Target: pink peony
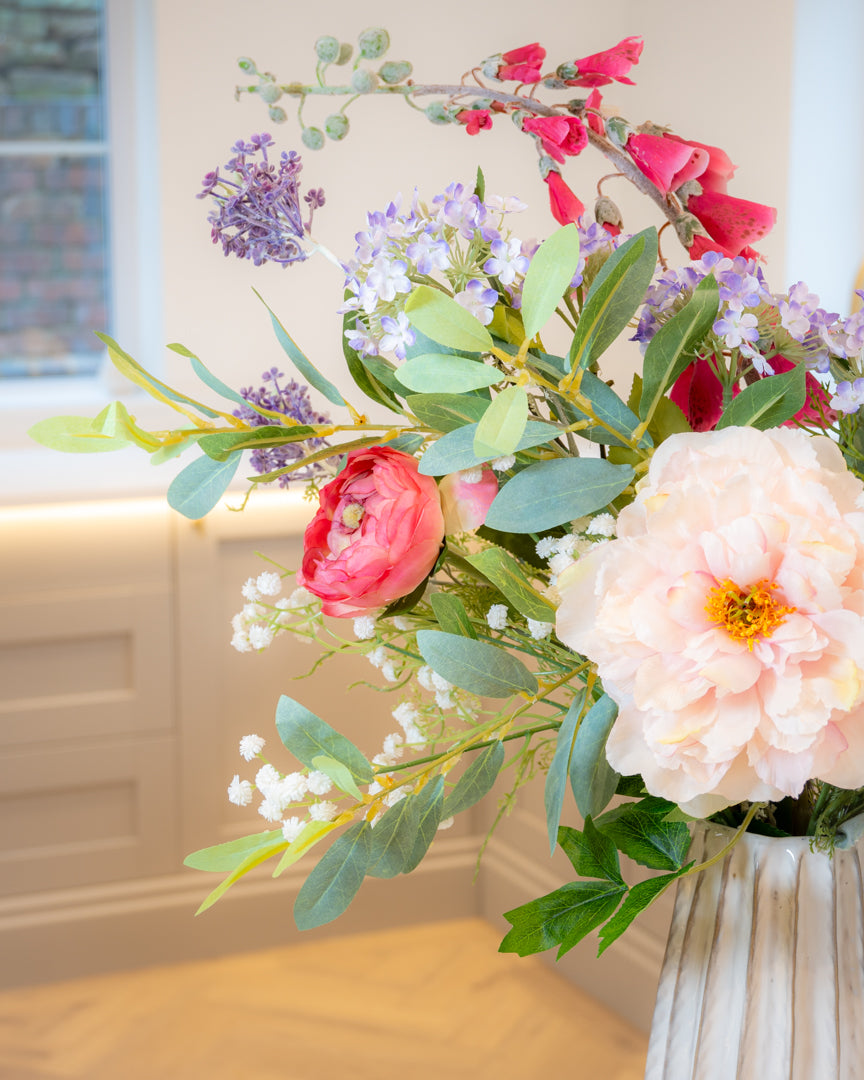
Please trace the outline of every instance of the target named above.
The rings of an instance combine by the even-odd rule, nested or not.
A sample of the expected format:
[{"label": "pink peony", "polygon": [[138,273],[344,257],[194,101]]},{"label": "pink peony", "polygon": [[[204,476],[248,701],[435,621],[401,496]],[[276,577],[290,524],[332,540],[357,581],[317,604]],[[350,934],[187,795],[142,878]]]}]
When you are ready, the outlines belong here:
[{"label": "pink peony", "polygon": [[439,485],[439,492],[444,516],[445,534],[450,535],[456,533],[474,531],[484,524],[490,506],[498,492],[498,481],[492,469],[487,467],[482,470],[476,470],[480,475],[476,481],[471,474],[474,470],[450,474],[443,477]]},{"label": "pink peony", "polygon": [[594,661],[608,694],[619,704],[619,715],[606,746],[610,763],[623,774],[641,774],[650,792],[677,802],[697,817],[744,800],[773,800],[798,795],[810,777],[851,789],[864,783],[864,486],[847,470],[841,452],[830,439],[791,429],[728,428],[713,433],[673,435],[658,448],[634,502],[620,513],[616,539],[598,546],[561,576],[557,632],[562,641]]},{"label": "pink peony", "polygon": [[305,533],[302,566],[296,581],[321,599],[324,614],[339,617],[353,617],[386,605],[410,593],[431,572],[439,553],[444,533],[444,520],[435,479],[419,474],[416,458],[384,446],[349,452],[343,471],[320,491],[320,507]]}]

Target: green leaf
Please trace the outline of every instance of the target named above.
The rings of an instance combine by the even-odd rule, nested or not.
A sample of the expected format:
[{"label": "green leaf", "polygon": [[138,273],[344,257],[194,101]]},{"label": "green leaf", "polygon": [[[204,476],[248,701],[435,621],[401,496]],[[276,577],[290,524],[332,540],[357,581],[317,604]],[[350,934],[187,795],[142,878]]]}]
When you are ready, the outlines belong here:
[{"label": "green leaf", "polygon": [[[578,431],[579,436],[593,442],[613,446],[629,446],[635,430],[640,424],[639,417],[622,401],[611,387],[587,369],[582,375],[580,393],[589,400],[596,422],[574,403],[566,399],[561,401],[571,423],[589,419],[589,426]],[[651,447],[652,441],[647,432],[638,443],[639,447]],[[618,432],[619,437],[611,432]]]},{"label": "green leaf", "polygon": [[409,296],[404,309],[411,323],[434,342],[461,351],[485,352],[492,348],[493,342],[490,334],[478,320],[452,298],[439,290],[420,284]]},{"label": "green leaf", "polygon": [[130,440],[122,435],[108,436],[94,429],[94,422],[92,418],[76,416],[58,416],[39,421],[29,429],[28,434],[34,441],[50,449],[70,453],[83,453],[106,452],[124,449],[130,445]]},{"label": "green leaf", "polygon": [[615,793],[620,776],[609,764],[606,758],[605,748],[609,733],[617,716],[617,704],[604,694],[584,716],[576,736],[570,767],[570,782],[578,808],[583,817],[595,816],[603,811]]},{"label": "green leaf", "polygon": [[568,884],[527,904],[505,913],[505,918],[513,925],[498,948],[502,952],[514,952],[521,956],[527,956],[560,945],[558,959],[592,930],[609,917],[618,905],[625,888],[608,882],[578,881]]},{"label": "green leaf", "polygon": [[212,907],[231,886],[247,873],[280,851],[288,847],[288,843],[282,835],[281,830],[276,830],[273,834],[273,839],[267,843],[250,851],[249,853],[205,899],[196,912],[197,916]]},{"label": "green leaf", "polygon": [[298,425],[294,427],[278,425],[268,425],[248,430],[202,435],[198,441],[201,448],[207,456],[217,461],[225,461],[233,454],[241,450],[283,445],[290,442],[302,441],[318,436],[316,428],[306,425]]},{"label": "green leaf", "polygon": [[176,511],[193,521],[202,518],[215,507],[228,487],[240,463],[241,455],[238,453],[224,462],[215,461],[206,456],[196,459],[175,476],[168,489],[167,496],[168,503]]},{"label": "green leaf", "polygon": [[404,872],[413,857],[417,826],[416,815],[416,801],[413,795],[409,794],[394,805],[387,809],[372,830],[369,863],[366,874],[379,878],[388,879]]},{"label": "green leaf", "polygon": [[251,854],[270,844],[275,839],[283,839],[281,830],[269,830],[198,850],[188,855],[184,860],[184,865],[192,868],[210,872],[231,872]]},{"label": "green leaf", "polygon": [[426,663],[441,676],[458,687],[483,696],[505,698],[520,692],[536,693],[538,689],[536,679],[520,660],[500,647],[460,636],[433,630],[419,630],[417,634],[417,646]]},{"label": "green leaf", "polygon": [[378,356],[362,356],[359,361],[369,374],[374,379],[393,394],[395,401],[397,396],[404,395],[404,389],[396,377],[396,368],[390,361]]},{"label": "green leaf", "polygon": [[[371,400],[383,405],[392,411],[400,413],[403,411],[392,389],[380,380],[376,376],[364,363],[364,359],[349,345],[346,333],[354,328],[358,317],[358,311],[350,310],[344,314],[342,342],[343,354],[351,377],[360,390]],[[346,290],[345,298],[351,294]]]},{"label": "green leaf", "polygon": [[547,562],[536,554],[536,542],[529,535],[502,531],[491,529],[484,525],[476,530],[477,536],[508,551],[523,563],[538,569],[547,569]]},{"label": "green leaf", "polygon": [[411,395],[406,398],[406,403],[411,411],[421,422],[436,431],[448,432],[479,421],[489,406],[487,399],[473,395],[437,394]]},{"label": "green leaf", "polygon": [[623,884],[617,850],[614,841],[596,828],[590,817],[585,820],[584,832],[564,825],[559,829],[558,843],[580,877],[600,878],[618,884]]},{"label": "green leaf", "polygon": [[677,872],[648,879],[633,886],[619,909],[599,931],[600,944],[598,955],[602,954],[630,925],[638,914],[644,910],[670,885],[680,877],[693,863]]},{"label": "green leaf", "polygon": [[364,821],[351,826],[335,840],[305,881],[296,898],[294,906],[294,919],[299,930],[308,930],[329,923],[344,913],[362,884],[369,861],[372,831],[368,822]]},{"label": "green leaf", "polygon": [[596,822],[598,828],[613,840],[620,850],[639,864],[653,869],[666,870],[677,870],[681,868],[690,844],[690,836],[686,823],[665,821],[666,816],[674,805],[663,799],[649,797],[637,802],[614,810]]},{"label": "green leaf", "polygon": [[525,277],[522,293],[521,314],[526,338],[532,339],[551,317],[578,269],[580,249],[578,231],[575,224],[568,224],[558,230],[542,243],[533,257]]},{"label": "green leaf", "polygon": [[418,792],[413,795],[416,826],[416,832],[413,851],[405,866],[404,873],[408,873],[414,870],[422,860],[435,837],[438,827],[442,818],[442,810],[444,803],[444,777],[439,775],[431,780]]},{"label": "green leaf", "polygon": [[399,450],[413,456],[420,448],[425,441],[424,436],[418,433],[409,431],[405,431],[392,439],[384,440],[386,444],[393,449]]},{"label": "green leaf", "polygon": [[421,355],[408,360],[397,369],[396,379],[407,389],[423,394],[438,392],[461,393],[497,384],[504,376],[494,367],[460,356],[438,353]]},{"label": "green leaf", "polygon": [[249,403],[235,390],[227,385],[210,371],[197,356],[184,346],[178,343],[168,344],[167,348],[189,359],[194,372],[202,382],[221,396],[235,403],[249,408]]},{"label": "green leaf", "polygon": [[750,426],[762,430],[778,426],[795,415],[806,403],[805,367],[802,363],[789,371],[764,378],[746,387],[734,398],[716,426],[717,430],[734,426]]},{"label": "green leaf", "polygon": [[253,288],[254,293],[267,309],[277,338],[284,351],[307,383],[322,394],[329,401],[333,404],[342,406],[346,404],[344,399],[334,384],[322,374],[318,370],[305,355],[293,340],[277,317],[261,295]]},{"label": "green leaf", "polygon": [[540,594],[516,561],[506,552],[499,548],[488,548],[467,557],[467,561],[498,589],[515,609],[525,617],[540,622],[555,622],[555,607]]},{"label": "green leaf", "polygon": [[584,689],[571,704],[558,731],[555,753],[548,769],[544,792],[544,800],[550,849],[553,854],[558,840],[559,828],[576,730],[585,698]]},{"label": "green leaf", "polygon": [[287,847],[273,872],[273,877],[277,878],[288,868],[296,862],[329,833],[339,827],[336,822],[324,822],[311,820],[306,823],[298,836]]},{"label": "green leaf", "polygon": [[537,463],[521,471],[503,486],[491,505],[485,522],[489,527],[513,532],[536,533],[576,519],[604,508],[633,481],[634,471],[630,465],[616,465],[599,458],[558,458]]},{"label": "green leaf", "polygon": [[455,593],[433,592],[430,596],[430,601],[436,620],[443,631],[451,634],[460,635],[467,638],[476,639],[477,635],[472,623],[460,598]]},{"label": "green leaf", "polygon": [[315,759],[322,757],[330,758],[344,765],[357,784],[371,784],[374,775],[372,767],[360,750],[347,738],[298,702],[284,695],[279,698],[276,711],[276,727],[283,744],[302,764],[310,768],[316,768]]},{"label": "green leaf", "polygon": [[694,359],[694,350],[710,331],[717,317],[719,305],[718,281],[709,273],[700,283],[684,307],[659,328],[647,346],[643,363],[643,386],[639,412],[642,421],[650,419],[661,397]]},{"label": "green leaf", "polygon": [[657,260],[657,232],[653,227],[637,234],[620,246],[606,261],[594,280],[584,303],[568,357],[573,372],[592,365],[605,350],[626,328],[631,318],[643,301],[645,293],[653,276]]},{"label": "green leaf", "polygon": [[527,393],[524,388],[517,386],[510,386],[494,397],[476,428],[473,447],[475,454],[486,459],[504,456],[513,453],[519,445],[526,428],[529,413]]},{"label": "green leaf", "polygon": [[505,754],[503,742],[496,740],[480,752],[465,770],[450,793],[445,798],[442,811],[442,818],[454,816],[468,809],[482,799],[491,789],[504,763]]},{"label": "green leaf", "polygon": [[474,191],[481,203],[485,201],[485,192],[486,188],[485,181],[485,177],[480,166],[477,167]]},{"label": "green leaf", "polygon": [[[426,475],[437,476],[472,468],[487,461],[492,457],[501,456],[496,453],[478,455],[475,451],[475,436],[478,424],[468,424],[446,433],[430,445],[420,460],[419,473]],[[518,451],[549,442],[559,435],[559,430],[552,425],[537,421],[527,421],[523,435],[515,448]]]},{"label": "green leaf", "polygon": [[353,797],[358,801],[362,801],[363,795],[349,769],[341,762],[329,756],[322,755],[312,759],[313,768],[327,775],[339,790]]}]

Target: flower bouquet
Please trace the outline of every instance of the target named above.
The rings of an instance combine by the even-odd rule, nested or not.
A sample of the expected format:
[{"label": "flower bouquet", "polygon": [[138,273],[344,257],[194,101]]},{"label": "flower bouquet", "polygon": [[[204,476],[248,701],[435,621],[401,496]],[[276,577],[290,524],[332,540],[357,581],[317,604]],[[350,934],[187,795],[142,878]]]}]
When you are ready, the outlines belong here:
[{"label": "flower bouquet", "polygon": [[[119,402],[91,418],[63,417],[38,423],[33,438],[59,449],[141,447],[158,462],[198,449],[167,491],[171,506],[194,520],[213,509],[246,459],[252,486],[301,484],[318,506],[305,534],[302,566],[269,568],[246,582],[232,642],[241,652],[281,647],[286,634],[319,641],[327,657],[360,652],[399,701],[383,747],[361,748],[296,699],[280,698],[275,726],[286,753],[263,757],[264,739],[250,733],[239,746],[249,772],[230,781],[228,799],[243,807],[257,800],[266,830],[189,856],[189,866],[228,873],[201,905],[205,910],[250,870],[271,859],[276,876],[326,839],[330,841],[295,900],[296,925],[309,929],[339,917],[368,876],[387,878],[414,870],[446,824],[496,789],[504,813],[524,783],[542,776],[550,847],[560,846],[574,867],[574,881],[512,911],[502,949],[524,955],[556,947],[559,957],[596,929],[602,953],[666,887],[706,866],[688,855],[691,820],[703,818],[730,829],[715,862],[748,830],[773,837],[806,836],[821,851],[853,843],[864,799],[864,445],[858,409],[864,397],[864,312],[845,318],[825,311],[803,283],[773,293],[754,247],[775,223],[773,208],[727,193],[734,167],[724,151],[649,123],[636,125],[604,109],[602,87],[629,84],[642,39],[550,68],[539,43],[489,56],[457,84],[417,85],[408,62],[387,61],[388,35],[377,28],[360,35],[357,52],[332,36],[317,40],[315,80],[283,83],[243,58],[241,94],[259,97],[274,124],[287,120],[286,102],[344,101],[318,128],[300,119],[303,145],[311,151],[349,134],[348,108],[360,99],[401,98],[435,125],[461,127],[474,138],[508,118],[531,143],[558,228],[540,245],[518,235],[518,198],[487,193],[483,174],[430,196],[418,191],[369,214],[350,257],[337,258],[314,240],[311,219],[327,205],[321,189],[300,189],[301,158],[262,133],[237,142],[226,165],[204,177],[213,239],[229,255],[291,267],[318,253],[334,262],[340,275],[346,385],[326,379],[271,310],[275,333],[300,382],[271,367],[259,388],[229,388],[185,347],[172,345],[223,404],[200,402],[161,383],[103,334],[112,361],[125,376],[186,418],[172,430],[146,431]],[[631,234],[602,186],[591,214],[561,175],[567,160],[591,147],[650,200],[661,223]],[[621,337],[642,351],[641,373],[622,389],[603,376],[604,352]],[[621,852],[654,874],[629,886],[620,869]],[[566,348],[549,352],[553,323],[567,330]],[[667,249],[683,247],[676,269]]]}]

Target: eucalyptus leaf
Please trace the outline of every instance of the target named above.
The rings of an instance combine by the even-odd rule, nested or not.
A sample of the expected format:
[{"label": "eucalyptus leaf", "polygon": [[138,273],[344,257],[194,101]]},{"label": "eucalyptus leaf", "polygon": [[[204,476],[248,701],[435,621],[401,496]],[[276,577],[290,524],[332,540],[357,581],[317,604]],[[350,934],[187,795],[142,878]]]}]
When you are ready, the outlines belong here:
[{"label": "eucalyptus leaf", "polygon": [[226,461],[215,461],[205,455],[193,461],[174,477],[167,491],[167,501],[173,509],[191,520],[195,520],[205,517],[218,503],[230,484],[241,460],[241,456],[238,452]]},{"label": "eucalyptus leaf", "polygon": [[[571,423],[585,420],[589,420],[589,426],[578,431],[579,436],[593,442],[613,446],[629,446],[640,421],[638,416],[624,403],[610,386],[587,369],[581,376],[580,393],[589,403],[593,417],[576,403],[568,399],[560,399]],[[646,432],[637,444],[641,447],[649,447],[653,444],[651,438]]]},{"label": "eucalyptus leaf", "polygon": [[491,790],[504,763],[505,754],[503,742],[498,739],[480,751],[464,771],[450,793],[445,797],[441,817],[446,818],[462,813],[481,800]]},{"label": "eucalyptus leaf", "polygon": [[448,432],[469,424],[477,423],[481,418],[490,404],[489,400],[475,395],[434,393],[436,394],[411,395],[406,398],[406,404],[413,414],[425,425],[439,432]]},{"label": "eucalyptus leaf", "polygon": [[630,465],[616,465],[599,458],[557,458],[534,464],[521,471],[504,485],[492,503],[485,523],[491,528],[514,532],[535,533],[569,522],[606,507],[633,481],[634,471]]},{"label": "eucalyptus leaf", "polygon": [[186,347],[179,343],[171,343],[167,348],[189,359],[194,372],[204,384],[224,398],[242,406],[255,408],[235,390],[227,385],[210,371],[197,356]]},{"label": "eucalyptus leaf", "polygon": [[[430,445],[420,460],[419,473],[426,475],[439,476],[454,472],[473,468],[499,455],[485,453],[478,455],[475,450],[475,438],[478,424],[467,424],[446,433]],[[537,421],[528,421],[515,450],[519,451],[550,442],[561,433],[552,425]]]},{"label": "eucalyptus leaf", "polygon": [[253,852],[267,846],[275,839],[282,839],[281,830],[268,830],[252,835],[246,836],[224,843],[204,848],[190,854],[183,860],[185,866],[209,872],[229,872],[234,870]]},{"label": "eucalyptus leaf", "polygon": [[308,930],[329,923],[345,912],[362,884],[369,861],[371,842],[371,829],[367,820],[351,826],[337,838],[312,871],[297,895],[294,906],[294,919],[299,930]]},{"label": "eucalyptus leaf", "polygon": [[417,634],[417,646],[426,663],[441,676],[458,687],[482,696],[505,698],[520,692],[537,693],[537,680],[518,658],[498,646],[435,630],[419,630]]},{"label": "eucalyptus leaf", "polygon": [[455,593],[433,592],[430,596],[430,601],[436,620],[443,631],[469,638],[476,639],[477,635],[472,623],[460,598]]},{"label": "eucalyptus leaf", "polygon": [[532,259],[525,277],[522,291],[521,314],[526,338],[533,339],[551,317],[570,284],[578,269],[580,248],[578,231],[575,224],[570,223],[560,228],[541,244]]},{"label": "eucalyptus leaf", "polygon": [[510,386],[495,396],[479,422],[475,431],[473,448],[476,455],[490,459],[511,454],[516,450],[525,432],[529,413],[527,393],[524,388],[517,386]]},{"label": "eucalyptus leaf", "polygon": [[207,456],[217,461],[225,461],[233,454],[241,450],[283,445],[290,442],[303,441],[310,438],[319,437],[315,428],[307,425],[285,426],[273,424],[241,431],[209,434],[202,435],[198,440],[200,446]]},{"label": "eucalyptus leaf", "polygon": [[122,435],[108,436],[94,429],[94,422],[92,418],[76,416],[56,416],[39,421],[29,429],[28,434],[34,441],[50,449],[70,453],[83,453],[108,452],[123,449],[131,445],[131,440]]},{"label": "eucalyptus leaf", "polygon": [[309,820],[303,827],[300,833],[288,846],[283,853],[272,875],[275,878],[279,877],[283,872],[296,862],[327,835],[340,826],[334,821],[328,822]]},{"label": "eucalyptus leaf", "polygon": [[363,795],[349,769],[341,762],[329,756],[321,755],[312,759],[313,768],[329,777],[340,791],[353,797],[358,801],[362,801]]},{"label": "eucalyptus leaf", "polygon": [[201,914],[214,905],[229,888],[249,872],[274,855],[288,847],[288,841],[284,839],[280,830],[275,830],[271,840],[251,850],[205,899],[196,911],[196,915]]},{"label": "eucalyptus leaf", "polygon": [[371,876],[387,879],[403,873],[413,858],[417,827],[416,800],[415,796],[408,794],[394,805],[388,808],[374,826],[371,839],[369,864],[366,872]]},{"label": "eucalyptus leaf", "polygon": [[550,852],[554,853],[558,839],[560,822],[577,725],[584,705],[585,691],[574,698],[558,730],[556,749],[548,770],[544,791],[544,802],[546,814],[547,830],[550,843]]},{"label": "eucalyptus leaf", "polygon": [[423,354],[407,361],[396,370],[396,378],[407,389],[421,394],[438,392],[461,393],[497,384],[503,379],[502,373],[493,367],[465,357],[440,353],[436,354]]},{"label": "eucalyptus leaf", "polygon": [[[364,359],[349,345],[346,333],[353,330],[359,313],[355,310],[349,310],[344,314],[342,342],[343,353],[349,373],[357,386],[367,397],[393,411],[399,413],[403,411],[393,391],[386,382],[382,382],[364,363]],[[346,298],[352,294],[346,291]]]},{"label": "eucalyptus leaf", "polygon": [[418,792],[414,794],[414,810],[417,829],[412,853],[403,872],[410,873],[419,865],[435,837],[439,825],[442,819],[442,810],[444,802],[444,778],[440,774],[433,778]]},{"label": "eucalyptus leaf", "polygon": [[360,750],[348,739],[297,701],[284,695],[279,698],[276,711],[276,728],[284,745],[303,765],[316,769],[315,760],[320,757],[330,758],[342,764],[347,770],[356,784],[371,784],[374,774],[372,767]]},{"label": "eucalyptus leaf", "polygon": [[461,351],[485,352],[492,348],[493,342],[491,336],[481,323],[455,300],[439,290],[420,284],[413,290],[405,304],[405,312],[412,324],[434,342]]},{"label": "eucalyptus leaf", "polygon": [[617,704],[605,694],[590,709],[583,718],[576,735],[569,773],[571,785],[578,809],[583,817],[595,816],[603,811],[615,793],[620,776],[607,762],[605,751],[606,742],[617,715]]},{"label": "eucalyptus leaf", "polygon": [[526,618],[541,622],[555,622],[555,607],[541,595],[517,562],[505,551],[499,548],[492,547],[467,556],[467,561],[495,586],[515,609]]}]

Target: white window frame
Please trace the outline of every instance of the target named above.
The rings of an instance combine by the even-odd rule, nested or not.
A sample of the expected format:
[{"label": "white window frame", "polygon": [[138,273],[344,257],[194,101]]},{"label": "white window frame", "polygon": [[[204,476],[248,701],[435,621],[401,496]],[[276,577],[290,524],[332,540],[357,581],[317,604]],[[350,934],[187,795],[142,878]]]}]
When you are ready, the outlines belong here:
[{"label": "white window frame", "polygon": [[[109,280],[109,302],[112,326],[106,328],[130,354],[152,370],[159,367],[162,336],[160,221],[158,193],[158,131],[156,76],[155,17],[153,0],[105,0],[106,25],[104,47],[107,128]],[[57,459],[71,457],[79,472],[86,472],[88,465],[78,457],[41,450],[27,435],[27,430],[39,420],[58,414],[95,415],[112,399],[131,400],[140,416],[140,395],[116,377],[106,354],[97,376],[0,378],[0,500],[18,501],[24,492],[24,484],[8,483],[10,469],[24,463],[34,498],[53,496],[57,471],[69,472]],[[105,150],[105,143],[79,144],[78,154],[88,147],[99,152]],[[21,154],[42,145],[22,142]],[[52,142],[43,145],[54,153],[63,147]]]}]

